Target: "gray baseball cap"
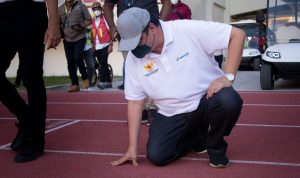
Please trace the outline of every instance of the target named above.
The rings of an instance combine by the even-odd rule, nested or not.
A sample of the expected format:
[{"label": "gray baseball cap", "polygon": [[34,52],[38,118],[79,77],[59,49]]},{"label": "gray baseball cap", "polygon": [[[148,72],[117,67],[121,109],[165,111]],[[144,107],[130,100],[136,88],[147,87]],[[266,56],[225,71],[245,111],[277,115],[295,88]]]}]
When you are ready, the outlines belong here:
[{"label": "gray baseball cap", "polygon": [[142,33],[144,29],[148,24],[150,21],[150,15],[148,11],[147,10],[135,7],[133,7],[126,10],[118,17],[117,22],[117,28],[119,33],[121,37],[121,40],[119,44],[118,51],[130,51],[134,49],[138,46],[141,36]]}]

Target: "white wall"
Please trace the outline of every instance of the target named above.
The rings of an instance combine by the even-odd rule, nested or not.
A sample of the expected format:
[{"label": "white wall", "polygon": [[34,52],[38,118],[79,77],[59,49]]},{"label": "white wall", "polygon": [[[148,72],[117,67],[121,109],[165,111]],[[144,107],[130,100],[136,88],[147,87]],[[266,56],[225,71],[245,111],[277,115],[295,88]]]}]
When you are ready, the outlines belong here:
[{"label": "white wall", "polygon": [[[262,9],[266,7],[266,0],[181,0],[185,3],[191,8],[192,14],[192,18],[198,20],[209,20],[228,23],[230,22],[230,16],[242,13],[249,12],[256,10]],[[46,51],[45,55],[44,68],[44,76],[63,75],[68,75],[66,59],[65,56],[62,43],[61,43],[57,50],[53,50]],[[122,75],[122,69],[123,59],[121,53],[117,51],[117,42],[114,45],[114,51],[110,55],[108,61],[113,67],[114,75]],[[10,67],[6,73],[10,77],[16,75],[16,71],[18,66],[18,57],[16,56],[12,62]],[[103,3],[103,0],[100,1]],[[60,0],[61,2],[64,0]]]},{"label": "white wall", "polygon": [[235,15],[248,12],[254,11],[266,8],[267,4],[267,0],[229,0],[230,4],[230,13],[231,15]]}]

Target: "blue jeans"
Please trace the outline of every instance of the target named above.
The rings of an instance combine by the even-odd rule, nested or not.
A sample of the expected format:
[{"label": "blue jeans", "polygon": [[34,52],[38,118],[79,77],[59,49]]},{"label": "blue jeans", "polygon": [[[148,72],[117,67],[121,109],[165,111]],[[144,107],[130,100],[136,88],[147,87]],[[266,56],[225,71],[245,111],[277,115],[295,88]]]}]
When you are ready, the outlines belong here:
[{"label": "blue jeans", "polygon": [[149,136],[147,146],[147,157],[149,161],[156,165],[164,165],[181,157],[192,150],[200,146],[204,146],[208,150],[208,154],[226,154],[227,148],[227,144],[223,136],[228,136],[238,119],[242,106],[242,101],[239,95],[231,86],[227,88],[224,88],[209,99],[206,99],[206,95],[202,98],[198,107],[195,111],[176,115],[168,117],[158,113],[149,128]]},{"label": "blue jeans", "polygon": [[67,60],[68,67],[68,71],[70,76],[72,86],[73,85],[79,85],[79,83],[77,75],[77,66],[79,69],[80,74],[81,72],[81,76],[82,80],[86,80],[87,78],[87,73],[85,65],[83,59],[84,48],[86,41],[86,39],[84,38],[74,42],[68,42],[64,40],[63,43],[64,43],[64,47]]}]

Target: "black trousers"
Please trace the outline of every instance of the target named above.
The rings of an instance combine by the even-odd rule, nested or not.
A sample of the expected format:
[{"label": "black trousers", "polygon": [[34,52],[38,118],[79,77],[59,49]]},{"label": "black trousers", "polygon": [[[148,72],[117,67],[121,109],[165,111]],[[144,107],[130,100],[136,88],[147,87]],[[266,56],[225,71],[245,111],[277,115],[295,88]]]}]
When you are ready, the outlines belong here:
[{"label": "black trousers", "polygon": [[[23,132],[25,136],[33,139],[42,146],[44,146],[46,107],[46,92],[43,79],[44,37],[48,22],[47,11],[45,3],[27,2],[18,2],[14,1],[12,2],[0,3],[0,22],[1,26],[0,31],[0,81],[1,85],[0,90],[0,101],[16,116],[19,121],[19,127]],[[5,73],[17,52],[20,60],[22,79],[23,83],[26,88],[28,97],[28,102],[26,103],[20,96],[14,87],[7,79]]]},{"label": "black trousers", "polygon": [[110,74],[108,66],[108,56],[109,56],[108,52],[108,48],[109,46],[106,47],[102,49],[98,50],[95,51],[95,56],[96,56],[98,61],[100,65],[100,82],[108,82],[108,83],[112,82],[110,76]]},{"label": "black trousers", "polygon": [[164,165],[183,156],[192,150],[201,146],[207,149],[209,155],[216,154],[226,154],[228,144],[224,141],[224,136],[228,136],[238,119],[242,106],[242,101],[239,95],[231,86],[227,88],[224,88],[207,100],[206,95],[202,98],[198,107],[195,111],[176,115],[168,117],[158,113],[149,128],[149,137],[147,145],[147,157],[154,165]]},{"label": "black trousers", "polygon": [[68,42],[64,40],[63,43],[64,43],[64,47],[67,60],[68,70],[70,77],[72,86],[73,85],[79,85],[79,82],[77,74],[77,66],[81,74],[81,76],[82,80],[86,80],[88,78],[87,73],[86,67],[83,60],[84,51],[84,47],[86,42],[86,37],[75,42]]}]

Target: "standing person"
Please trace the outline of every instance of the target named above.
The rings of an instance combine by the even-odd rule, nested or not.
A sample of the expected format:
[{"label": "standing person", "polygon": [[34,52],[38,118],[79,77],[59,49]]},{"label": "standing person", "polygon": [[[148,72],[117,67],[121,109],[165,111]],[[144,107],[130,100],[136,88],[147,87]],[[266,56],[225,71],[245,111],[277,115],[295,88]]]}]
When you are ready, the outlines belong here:
[{"label": "standing person", "polygon": [[90,25],[86,27],[86,42],[85,44],[83,58],[85,62],[87,71],[87,77],[89,82],[89,86],[92,86],[92,80],[94,73],[94,69],[95,65],[93,51],[92,38],[91,25]]},{"label": "standing person", "polygon": [[112,88],[112,83],[108,66],[108,57],[111,52],[112,52],[113,48],[113,42],[110,38],[110,33],[109,28],[104,17],[102,8],[100,3],[95,1],[92,5],[92,9],[95,16],[92,20],[92,28],[93,44],[95,55],[100,65],[100,81],[97,86],[101,89],[110,88]]},{"label": "standing person", "polygon": [[172,9],[170,13],[169,14],[167,19],[170,20],[187,19],[191,19],[191,14],[192,16],[191,9],[184,3],[180,1],[182,0],[171,0],[172,5]]},{"label": "standing person", "polygon": [[71,92],[75,92],[80,91],[79,82],[77,74],[77,66],[81,74],[82,82],[82,88],[86,90],[89,86],[89,83],[86,68],[84,63],[83,58],[84,49],[86,41],[86,33],[85,28],[91,24],[91,17],[87,8],[87,7],[78,0],[65,0],[65,3],[59,7],[59,16],[61,27],[63,32],[64,40],[63,40],[66,57],[67,58],[68,70],[70,77],[71,81],[71,85],[68,91]]},{"label": "standing person", "polygon": [[[46,102],[46,91],[43,79],[43,68],[44,50],[46,44],[46,49],[54,48],[59,44],[60,40],[59,24],[58,19],[57,0],[47,1],[47,7],[45,1],[10,1],[2,0],[0,3],[0,21],[1,25],[0,32],[0,81],[1,85],[0,90],[0,101],[18,118],[18,131],[16,136],[10,146],[13,151],[19,151],[15,157],[15,162],[25,162],[34,160],[39,157],[44,153],[45,139]],[[17,51],[19,56],[22,73],[22,81],[27,90],[28,100],[28,104],[24,101],[11,83],[7,79],[5,73],[9,66]],[[48,6],[49,22],[47,15],[47,8]]]},{"label": "standing person", "polygon": [[[149,129],[147,148],[147,157],[154,165],[165,165],[183,156],[192,150],[196,152],[208,151],[211,167],[227,167],[229,163],[226,153],[228,145],[223,136],[228,136],[238,119],[242,106],[242,101],[238,93],[233,89],[232,84],[240,62],[245,36],[244,32],[227,24],[201,21],[171,21],[165,22],[150,18],[148,11],[140,8],[130,8],[122,13],[116,22],[121,38],[119,51],[129,51],[126,61],[126,73],[125,94],[128,104],[129,146],[124,156],[118,160],[111,163],[113,165],[119,165],[130,160],[134,165],[138,165],[138,141],[142,111],[144,107],[144,99],[148,96],[152,98],[159,110]],[[224,72],[219,68],[213,57],[213,51],[228,48],[228,59],[224,68]]]},{"label": "standing person", "polygon": [[[138,7],[143,8],[148,10],[152,17],[159,18],[163,20],[167,20],[167,17],[171,8],[171,4],[170,0],[162,0],[162,8],[160,12],[158,7],[157,0],[105,0],[104,7],[104,13],[105,19],[106,19],[110,29],[112,41],[116,41],[117,37],[119,36],[118,33],[116,26],[114,22],[113,10],[115,5],[117,4],[117,16],[118,16],[125,10],[132,7]],[[123,50],[122,54],[124,59],[123,68],[123,83],[119,86],[118,87],[119,89],[124,90],[125,72],[125,60],[127,56],[127,52]]]}]

